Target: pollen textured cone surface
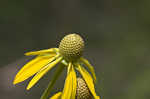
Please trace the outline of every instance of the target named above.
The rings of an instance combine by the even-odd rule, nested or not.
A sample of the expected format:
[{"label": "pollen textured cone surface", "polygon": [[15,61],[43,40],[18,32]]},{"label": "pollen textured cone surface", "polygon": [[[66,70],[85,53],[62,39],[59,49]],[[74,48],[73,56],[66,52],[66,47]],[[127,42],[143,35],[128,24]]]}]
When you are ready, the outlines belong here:
[{"label": "pollen textured cone surface", "polygon": [[82,38],[77,34],[68,34],[70,35],[66,35],[61,41],[59,47],[60,52],[65,59],[70,61],[74,61],[78,59],[82,56],[82,54],[84,47],[84,42]]},{"label": "pollen textured cone surface", "polygon": [[76,99],[93,99],[91,94],[87,86],[85,81],[81,78],[77,78],[77,86],[76,95]]}]

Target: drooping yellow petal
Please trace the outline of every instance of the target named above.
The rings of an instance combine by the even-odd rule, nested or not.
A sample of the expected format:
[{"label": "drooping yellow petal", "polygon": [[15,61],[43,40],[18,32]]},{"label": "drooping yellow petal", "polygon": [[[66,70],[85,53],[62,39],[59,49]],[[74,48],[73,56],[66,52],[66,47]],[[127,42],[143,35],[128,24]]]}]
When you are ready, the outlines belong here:
[{"label": "drooping yellow petal", "polygon": [[48,66],[43,67],[33,78],[29,83],[27,87],[27,90],[29,90],[40,78],[44,75],[52,68],[58,63],[62,60],[62,57],[59,57],[59,58],[52,62],[48,64],[46,65]]},{"label": "drooping yellow petal", "polygon": [[58,51],[58,48],[50,48],[52,49],[47,49],[38,51],[34,51],[25,53],[26,56],[35,55],[43,54],[48,53],[55,53],[55,51]]},{"label": "drooping yellow petal", "polygon": [[73,86],[72,95],[71,99],[75,99],[76,93],[77,84],[76,73],[74,69],[74,66],[72,66],[72,70],[71,70],[73,81]]},{"label": "drooping yellow petal", "polygon": [[85,81],[88,87],[94,98],[95,99],[100,99],[100,97],[96,95],[95,89],[92,77],[91,76],[85,69],[78,64],[77,65],[77,69],[81,74]]},{"label": "drooping yellow petal", "polygon": [[65,85],[63,91],[61,99],[73,99],[71,98],[73,87],[73,80],[71,71],[72,65],[73,64],[69,63],[68,70],[67,77],[65,81]]},{"label": "drooping yellow petal", "polygon": [[21,68],[21,69],[17,74],[14,80],[13,84],[16,84],[25,80],[32,76],[47,64],[55,59],[55,57],[53,57],[49,59],[50,58],[46,58],[40,57],[39,56],[29,62],[22,67],[24,68]]},{"label": "drooping yellow petal", "polygon": [[57,93],[50,98],[48,99],[60,99],[60,98],[62,94],[62,92],[59,92]]},{"label": "drooping yellow petal", "polygon": [[81,62],[82,62],[86,65],[92,74],[93,78],[94,78],[94,82],[96,82],[96,76],[95,71],[93,67],[89,62],[89,61],[82,57],[80,58]]}]

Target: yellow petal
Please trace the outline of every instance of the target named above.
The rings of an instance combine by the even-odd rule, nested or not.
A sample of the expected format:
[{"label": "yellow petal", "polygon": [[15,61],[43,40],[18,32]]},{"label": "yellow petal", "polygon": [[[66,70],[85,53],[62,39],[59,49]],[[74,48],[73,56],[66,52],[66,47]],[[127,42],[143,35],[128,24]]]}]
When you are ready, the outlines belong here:
[{"label": "yellow petal", "polygon": [[68,70],[67,77],[65,81],[65,85],[64,88],[61,99],[73,99],[71,97],[73,88],[72,85],[73,87],[73,82],[71,70],[72,65],[73,64],[69,63]]},{"label": "yellow petal", "polygon": [[59,92],[57,93],[50,98],[51,99],[60,99],[60,98],[62,94],[62,92]]},{"label": "yellow petal", "polygon": [[82,62],[86,65],[92,74],[93,78],[94,78],[94,82],[96,82],[96,76],[95,71],[93,67],[89,62],[89,61],[84,58],[81,57],[80,59],[81,61]]},{"label": "yellow petal", "polygon": [[29,90],[40,78],[44,75],[52,68],[58,63],[62,60],[62,57],[59,57],[59,58],[52,62],[48,64],[46,65],[48,66],[46,66],[39,71],[33,78],[29,83],[27,87],[27,90]]},{"label": "yellow petal", "polygon": [[95,89],[94,86],[93,80],[90,74],[82,67],[78,64],[77,66],[79,66],[77,68],[79,72],[80,72],[86,83],[88,87],[94,98],[95,99],[100,99],[100,97],[96,95]]},{"label": "yellow petal", "polygon": [[50,98],[48,99],[60,99],[60,98],[62,94],[62,92],[59,92],[57,93]]},{"label": "yellow petal", "polygon": [[48,53],[55,53],[55,51],[58,51],[58,48],[50,48],[52,49],[47,49],[38,51],[34,51],[25,53],[26,56],[32,55],[36,55]]},{"label": "yellow petal", "polygon": [[50,58],[44,58],[37,56],[39,57],[37,57],[29,62],[25,65],[24,65],[22,69],[21,67],[21,69],[17,74],[14,80],[13,84],[16,84],[25,80],[32,76],[37,72],[43,67],[47,64],[49,63],[47,62],[52,62],[50,61],[54,60],[54,57],[49,59]]},{"label": "yellow petal", "polygon": [[72,65],[72,70],[71,70],[73,82],[73,86],[72,95],[71,99],[75,99],[76,93],[77,82],[76,78],[76,74],[73,66]]}]

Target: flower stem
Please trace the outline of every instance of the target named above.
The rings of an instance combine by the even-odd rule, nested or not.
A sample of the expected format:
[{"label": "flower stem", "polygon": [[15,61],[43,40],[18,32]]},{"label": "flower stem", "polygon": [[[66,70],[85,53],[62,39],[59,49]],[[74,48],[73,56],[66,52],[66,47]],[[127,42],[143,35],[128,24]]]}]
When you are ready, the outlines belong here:
[{"label": "flower stem", "polygon": [[55,73],[53,78],[52,81],[50,81],[47,87],[42,95],[40,99],[47,99],[48,96],[51,91],[53,86],[60,75],[63,70],[65,66],[62,64],[61,63]]}]

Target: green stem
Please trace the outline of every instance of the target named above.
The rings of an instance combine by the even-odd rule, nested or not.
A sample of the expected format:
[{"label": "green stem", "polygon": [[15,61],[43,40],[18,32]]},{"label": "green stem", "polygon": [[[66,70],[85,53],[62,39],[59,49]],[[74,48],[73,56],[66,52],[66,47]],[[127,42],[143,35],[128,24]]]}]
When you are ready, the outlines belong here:
[{"label": "green stem", "polygon": [[47,87],[42,95],[40,99],[47,99],[47,97],[48,97],[50,92],[51,92],[53,86],[60,75],[63,70],[65,66],[62,64],[61,63],[55,73],[53,78],[52,81],[50,81]]}]

